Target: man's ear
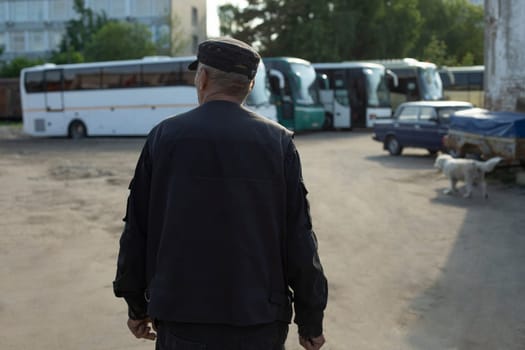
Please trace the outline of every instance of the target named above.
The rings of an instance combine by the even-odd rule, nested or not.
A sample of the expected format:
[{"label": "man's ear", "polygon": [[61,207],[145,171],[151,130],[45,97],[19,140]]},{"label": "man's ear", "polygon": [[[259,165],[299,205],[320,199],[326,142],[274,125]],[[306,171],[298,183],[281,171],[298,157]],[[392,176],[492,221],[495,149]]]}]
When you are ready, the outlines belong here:
[{"label": "man's ear", "polygon": [[251,92],[253,88],[255,83],[255,79],[253,79],[250,83],[249,88],[249,92]]},{"label": "man's ear", "polygon": [[198,88],[202,91],[203,90],[207,87],[208,83],[208,78],[209,78],[207,70],[203,68],[200,73],[199,84]]}]

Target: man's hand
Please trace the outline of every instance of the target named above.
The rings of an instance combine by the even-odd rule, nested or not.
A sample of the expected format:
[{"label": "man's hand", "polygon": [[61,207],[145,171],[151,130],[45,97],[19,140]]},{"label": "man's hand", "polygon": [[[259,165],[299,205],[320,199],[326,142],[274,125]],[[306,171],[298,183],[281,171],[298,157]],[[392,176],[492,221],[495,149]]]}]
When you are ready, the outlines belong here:
[{"label": "man's hand", "polygon": [[308,339],[301,336],[299,336],[299,342],[301,346],[302,346],[307,350],[316,350],[320,349],[325,342],[325,340],[324,335],[321,334],[320,336],[312,338],[308,338]]},{"label": "man's hand", "polygon": [[[130,330],[136,338],[142,338],[152,340],[156,340],[156,334],[151,331],[154,326],[150,318],[144,318],[146,319],[138,320],[128,319],[127,325]],[[153,325],[150,328],[150,322]]]}]

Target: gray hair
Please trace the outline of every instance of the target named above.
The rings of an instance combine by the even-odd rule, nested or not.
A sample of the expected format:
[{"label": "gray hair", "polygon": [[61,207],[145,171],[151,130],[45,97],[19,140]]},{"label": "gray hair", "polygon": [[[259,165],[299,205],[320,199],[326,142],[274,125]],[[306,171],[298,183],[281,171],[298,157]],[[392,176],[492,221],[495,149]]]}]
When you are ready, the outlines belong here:
[{"label": "gray hair", "polygon": [[226,94],[238,97],[244,100],[250,92],[251,85],[252,81],[245,75],[233,72],[225,72],[210,66],[200,63],[199,64],[197,71],[199,71],[204,68],[205,68],[208,73],[208,78],[212,81]]}]

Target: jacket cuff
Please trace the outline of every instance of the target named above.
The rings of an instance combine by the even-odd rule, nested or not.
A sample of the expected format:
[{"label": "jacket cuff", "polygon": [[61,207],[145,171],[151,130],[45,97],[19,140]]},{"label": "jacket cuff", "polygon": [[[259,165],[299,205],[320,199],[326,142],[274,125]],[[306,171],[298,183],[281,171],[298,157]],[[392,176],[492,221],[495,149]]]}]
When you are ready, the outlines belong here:
[{"label": "jacket cuff", "polygon": [[148,317],[147,310],[147,305],[146,301],[143,296],[126,296],[125,299],[128,305],[128,318],[135,320],[140,320],[144,319]]},{"label": "jacket cuff", "polygon": [[323,334],[322,319],[323,321],[323,312],[321,312],[309,316],[310,320],[305,323],[298,323],[298,332],[301,337],[306,338],[310,338],[317,337]]}]

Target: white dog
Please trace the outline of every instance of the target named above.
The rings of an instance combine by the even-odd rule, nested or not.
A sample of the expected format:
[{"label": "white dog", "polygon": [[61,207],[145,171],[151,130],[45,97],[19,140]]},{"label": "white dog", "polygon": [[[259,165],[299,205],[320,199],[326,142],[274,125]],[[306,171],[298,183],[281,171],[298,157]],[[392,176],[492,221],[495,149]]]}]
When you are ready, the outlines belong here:
[{"label": "white dog", "polygon": [[501,157],[495,157],[485,161],[480,161],[469,159],[457,159],[445,154],[437,157],[435,161],[434,166],[443,172],[449,179],[450,183],[450,187],[443,192],[446,194],[450,194],[457,191],[456,185],[458,181],[464,181],[466,186],[466,191],[463,197],[467,198],[471,196],[474,183],[480,183],[483,197],[488,198],[486,190],[485,173],[491,172],[502,159]]}]

